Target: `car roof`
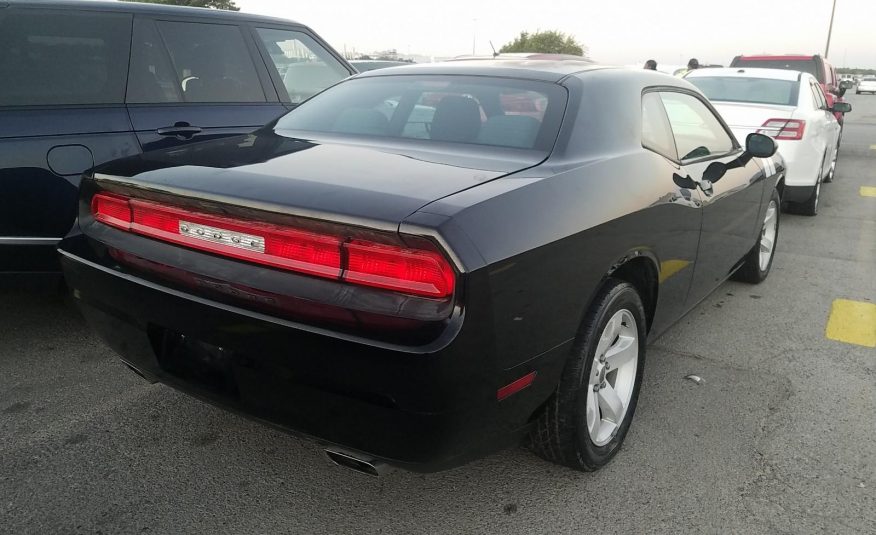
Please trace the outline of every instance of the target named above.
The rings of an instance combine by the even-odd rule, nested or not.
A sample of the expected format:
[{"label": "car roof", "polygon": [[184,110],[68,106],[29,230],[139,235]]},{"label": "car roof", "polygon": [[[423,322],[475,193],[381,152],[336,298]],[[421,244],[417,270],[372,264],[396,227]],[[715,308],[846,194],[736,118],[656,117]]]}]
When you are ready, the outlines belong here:
[{"label": "car roof", "polygon": [[390,64],[407,65],[414,64],[411,62],[407,62],[399,60],[371,60],[353,59],[348,61],[353,64],[384,64],[386,63]]},{"label": "car roof", "polygon": [[137,13],[148,15],[207,17],[212,18],[238,21],[242,20],[265,23],[304,26],[303,24],[287,19],[278,18],[226,10],[134,2],[107,1],[57,0],[1,0],[0,8],[7,6],[19,8],[33,8],[90,11],[106,11],[128,13]]},{"label": "car roof", "polygon": [[807,54],[786,54],[782,55],[742,55],[738,56],[738,59],[745,60],[787,60],[810,60],[821,57],[817,55]]},{"label": "car roof", "polygon": [[593,62],[584,56],[577,55],[553,53],[536,53],[524,52],[522,53],[498,53],[491,55],[461,55],[445,61],[482,60],[495,60],[518,59],[570,61],[576,61]]},{"label": "car roof", "polygon": [[811,76],[811,75],[798,71],[783,69],[749,68],[747,67],[734,67],[730,68],[721,68],[699,69],[691,71],[684,78],[713,77],[729,77],[752,78],[761,78],[794,81],[798,81],[802,75]]},{"label": "car roof", "polygon": [[473,75],[518,78],[557,82],[570,75],[587,71],[607,69],[612,67],[596,65],[590,61],[548,60],[510,59],[471,59],[432,63],[415,64],[370,71],[361,74],[356,77],[367,77],[416,74],[423,75]]}]

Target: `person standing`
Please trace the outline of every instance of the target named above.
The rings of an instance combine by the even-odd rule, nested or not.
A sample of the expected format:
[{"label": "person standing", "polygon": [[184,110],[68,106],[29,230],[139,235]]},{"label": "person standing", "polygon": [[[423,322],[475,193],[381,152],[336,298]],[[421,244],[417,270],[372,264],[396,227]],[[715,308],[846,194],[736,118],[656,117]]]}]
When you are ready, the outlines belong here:
[{"label": "person standing", "polygon": [[685,77],[688,73],[692,71],[700,68],[700,64],[696,58],[692,58],[688,61],[687,68],[676,72],[675,75],[681,77]]}]

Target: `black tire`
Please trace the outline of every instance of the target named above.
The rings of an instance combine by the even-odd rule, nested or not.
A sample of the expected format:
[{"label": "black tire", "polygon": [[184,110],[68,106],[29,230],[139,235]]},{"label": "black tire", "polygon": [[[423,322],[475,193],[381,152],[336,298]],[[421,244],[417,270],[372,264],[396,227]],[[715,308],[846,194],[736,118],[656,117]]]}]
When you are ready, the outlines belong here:
[{"label": "black tire", "polygon": [[781,212],[780,208],[781,202],[778,191],[774,189],[768,205],[775,203],[776,231],[773,243],[771,255],[765,269],[762,270],[760,266],[760,252],[761,238],[765,221],[762,225],[762,231],[758,235],[757,239],[753,247],[746,256],[742,266],[736,271],[732,277],[733,280],[754,284],[758,284],[767,278],[774,260],[776,247],[778,241],[781,219]]},{"label": "black tire", "polygon": [[821,181],[820,177],[817,181],[812,193],[807,201],[804,202],[799,205],[798,210],[800,214],[812,217],[817,215],[818,211],[820,195],[820,189]]},{"label": "black tire", "polygon": [[[586,315],[556,391],[547,404],[530,434],[530,449],[546,460],[582,471],[594,471],[608,463],[620,449],[634,415],[642,379],[645,356],[646,321],[642,302],[636,290],[631,284],[615,279],[609,279],[600,290]],[[586,403],[590,376],[599,339],[610,319],[620,310],[628,310],[635,321],[638,338],[638,358],[631,396],[626,412],[612,439],[603,446],[597,446],[591,439],[586,422]]]}]

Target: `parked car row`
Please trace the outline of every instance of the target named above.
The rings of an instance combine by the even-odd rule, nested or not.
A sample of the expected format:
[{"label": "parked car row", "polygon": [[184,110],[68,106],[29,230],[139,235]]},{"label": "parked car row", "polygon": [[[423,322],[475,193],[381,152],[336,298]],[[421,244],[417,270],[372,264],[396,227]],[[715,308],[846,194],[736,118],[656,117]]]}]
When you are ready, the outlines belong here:
[{"label": "parked car row", "polygon": [[[817,215],[821,184],[832,181],[840,146],[841,126],[834,114],[843,114],[851,111],[851,105],[834,100],[830,105],[822,86],[811,73],[793,70],[733,67],[724,69],[695,70],[686,75],[686,79],[695,85],[707,95],[740,140],[752,132],[760,132],[775,138],[787,168],[782,189],[782,200],[806,215]],[[759,59],[756,64],[771,64]]]},{"label": "parked car row", "polygon": [[119,3],[11,2],[0,7],[0,38],[9,52],[0,61],[0,150],[6,162],[0,183],[16,200],[3,209],[3,259],[22,271],[52,259],[56,242],[67,282],[87,321],[137,374],[320,442],[334,462],[373,475],[390,466],[420,471],[444,470],[524,439],[543,458],[580,470],[598,470],[618,452],[633,419],[650,341],[730,277],[757,284],[769,275],[779,232],[781,193],[808,192],[808,165],[817,186],[836,161],[838,122],[815,74],[747,68],[696,70],[685,80],[657,72],[603,67],[576,57],[504,57],[377,69],[358,74],[308,27],[244,14]]}]

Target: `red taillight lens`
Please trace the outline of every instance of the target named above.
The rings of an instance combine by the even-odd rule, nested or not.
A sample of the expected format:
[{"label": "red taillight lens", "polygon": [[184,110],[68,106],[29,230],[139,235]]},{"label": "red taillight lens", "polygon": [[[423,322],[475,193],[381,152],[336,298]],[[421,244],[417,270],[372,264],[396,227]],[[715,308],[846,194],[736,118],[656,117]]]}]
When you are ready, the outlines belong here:
[{"label": "red taillight lens", "polygon": [[757,132],[767,135],[779,140],[802,140],[805,129],[805,121],[801,120],[783,119],[768,119]]},{"label": "red taillight lens", "polygon": [[93,197],[91,206],[95,220],[142,235],[234,258],[311,275],[426,297],[441,298],[452,295],[455,284],[455,274],[448,261],[436,251],[410,248],[311,232],[259,222],[191,211],[147,201],[99,193]]},{"label": "red taillight lens", "polygon": [[126,198],[103,194],[99,194],[92,197],[91,207],[92,213],[96,220],[111,226],[125,229],[129,229],[132,221],[132,215],[129,203]]},{"label": "red taillight lens", "polygon": [[420,295],[442,297],[452,294],[454,279],[453,272],[445,259],[435,252],[411,249],[368,242],[361,240],[352,240],[344,245],[348,259],[344,279],[349,282]]}]

